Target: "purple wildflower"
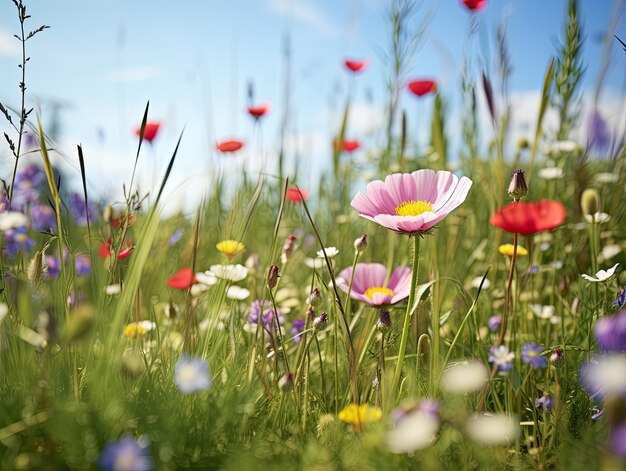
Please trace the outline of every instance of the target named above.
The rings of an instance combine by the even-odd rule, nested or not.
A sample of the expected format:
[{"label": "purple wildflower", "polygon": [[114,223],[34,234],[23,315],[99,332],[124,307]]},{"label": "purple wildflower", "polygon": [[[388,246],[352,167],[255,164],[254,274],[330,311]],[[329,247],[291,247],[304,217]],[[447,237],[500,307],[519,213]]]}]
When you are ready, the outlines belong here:
[{"label": "purple wildflower", "polygon": [[613,303],[613,305],[620,307],[624,306],[626,303],[626,284],[623,289],[618,295],[616,299]]},{"label": "purple wildflower", "polygon": [[626,357],[621,353],[607,353],[609,354],[597,355],[590,359],[587,363],[583,364],[580,370],[580,376],[581,382],[592,399],[600,400],[607,396],[616,396],[626,399]]},{"label": "purple wildflower", "polygon": [[46,272],[46,278],[55,278],[59,276],[61,265],[59,259],[50,255],[46,255],[45,260],[47,269]]},{"label": "purple wildflower", "polygon": [[109,442],[101,453],[98,460],[98,464],[104,471],[147,471],[153,469],[153,461],[151,457],[147,456],[148,448],[147,444],[140,444],[131,437],[125,437],[116,442]]},{"label": "purple wildflower", "polygon": [[541,408],[546,411],[551,410],[554,406],[554,400],[547,394],[545,394],[539,398],[535,401],[535,408]]},{"label": "purple wildflower", "polygon": [[84,255],[77,255],[75,258],[75,267],[76,275],[81,276],[88,275],[91,271],[91,260],[88,256]]},{"label": "purple wildflower", "polygon": [[499,328],[502,321],[502,316],[500,315],[495,315],[493,316],[492,316],[488,319],[487,324],[488,328],[493,332],[497,331]]},{"label": "purple wildflower", "polygon": [[50,205],[46,204],[34,204],[31,209],[31,215],[32,225],[33,229],[40,231],[48,230],[51,228],[56,230],[56,216],[54,211]]},{"label": "purple wildflower", "polygon": [[[274,310],[270,306],[270,302],[267,300],[262,301],[256,300],[252,303],[248,317],[248,322],[252,324],[257,324],[259,319],[259,314],[261,317],[262,323],[265,329],[268,333],[272,332],[274,315]],[[282,326],[284,323],[284,319],[278,311],[278,321]]]},{"label": "purple wildflower", "polygon": [[208,364],[203,360],[199,358],[194,358],[184,355],[178,361],[175,366],[175,375],[174,380],[177,387],[182,393],[190,393],[203,391],[209,388],[211,384],[211,379]]},{"label": "purple wildflower", "polygon": [[533,274],[537,274],[539,271],[539,266],[537,265],[532,265],[530,269],[530,272]]},{"label": "purple wildflower", "polygon": [[614,427],[611,433],[610,446],[612,452],[622,457],[626,458],[626,421],[621,422],[621,423]]},{"label": "purple wildflower", "polygon": [[3,232],[4,236],[3,249],[2,253],[3,257],[10,258],[14,257],[18,251],[22,250],[26,253],[30,251],[34,247],[35,243],[28,235],[25,226],[13,229],[9,229]]},{"label": "purple wildflower", "polygon": [[618,352],[626,350],[626,308],[613,317],[603,317],[597,320],[594,326],[594,333],[600,347],[606,351]]},{"label": "purple wildflower", "polygon": [[20,172],[16,176],[15,182],[14,201],[20,202],[17,204],[25,204],[35,202],[39,197],[39,193],[38,189],[45,179],[45,175],[42,169],[37,164],[29,164],[22,167]]},{"label": "purple wildflower", "polygon": [[534,369],[543,368],[547,367],[547,359],[544,355],[540,355],[543,350],[543,346],[535,344],[534,342],[526,342],[522,347],[522,359],[524,363],[530,365]]},{"label": "purple wildflower", "polygon": [[295,319],[292,324],[292,327],[289,332],[293,336],[293,341],[297,344],[301,343],[302,338],[301,333],[303,332],[305,324],[305,320],[299,319]]},{"label": "purple wildflower", "polygon": [[172,234],[168,240],[168,245],[172,246],[173,245],[174,245],[181,239],[183,234],[184,234],[184,230],[181,228],[177,228]]},{"label": "purple wildflower", "polygon": [[87,216],[91,224],[97,221],[97,212],[94,204],[91,201],[87,206],[84,199],[79,193],[73,192],[69,195],[70,205],[70,210],[73,218],[77,224],[82,227],[87,225]]},{"label": "purple wildflower", "polygon": [[594,110],[589,119],[588,125],[587,148],[590,149],[594,149],[600,153],[606,152],[610,145],[611,137],[609,129],[606,121],[597,110]]},{"label": "purple wildflower", "polygon": [[498,368],[500,371],[505,372],[511,370],[513,365],[512,362],[515,356],[514,352],[509,352],[508,348],[504,344],[499,346],[491,346],[488,361]]}]

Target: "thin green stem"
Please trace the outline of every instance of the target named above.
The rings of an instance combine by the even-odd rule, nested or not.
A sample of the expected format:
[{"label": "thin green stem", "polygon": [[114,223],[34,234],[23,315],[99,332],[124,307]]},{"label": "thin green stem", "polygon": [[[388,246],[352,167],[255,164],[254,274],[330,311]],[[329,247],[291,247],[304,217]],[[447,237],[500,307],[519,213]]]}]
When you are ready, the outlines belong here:
[{"label": "thin green stem", "polygon": [[420,240],[420,235],[412,235],[414,245],[412,269],[411,287],[403,325],[398,358],[392,384],[392,390],[396,395],[404,361],[412,313],[413,313],[413,305],[415,301],[415,293],[418,280]]}]

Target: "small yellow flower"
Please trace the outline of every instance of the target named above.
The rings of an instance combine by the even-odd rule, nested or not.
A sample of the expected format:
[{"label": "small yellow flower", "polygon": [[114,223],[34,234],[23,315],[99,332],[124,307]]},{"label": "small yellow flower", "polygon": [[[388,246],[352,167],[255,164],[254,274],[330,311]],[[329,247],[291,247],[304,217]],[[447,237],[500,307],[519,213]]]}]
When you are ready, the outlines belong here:
[{"label": "small yellow flower", "polygon": [[133,322],[125,326],[123,336],[133,339],[139,336],[144,336],[147,332],[139,323]]},{"label": "small yellow flower", "polygon": [[339,419],[353,426],[358,431],[363,431],[363,425],[369,422],[376,422],[381,420],[382,416],[382,412],[380,408],[363,404],[359,405],[354,403],[345,407],[338,415]]},{"label": "small yellow flower", "polygon": [[[512,257],[514,252],[514,245],[512,244],[504,244],[499,246],[498,251],[503,255],[510,257]],[[518,245],[517,248],[517,256],[526,256],[528,255],[528,251],[522,246]]]},{"label": "small yellow flower", "polygon": [[233,240],[223,240],[216,244],[217,250],[222,253],[230,260],[236,255],[241,252],[245,250],[245,245],[240,242]]}]

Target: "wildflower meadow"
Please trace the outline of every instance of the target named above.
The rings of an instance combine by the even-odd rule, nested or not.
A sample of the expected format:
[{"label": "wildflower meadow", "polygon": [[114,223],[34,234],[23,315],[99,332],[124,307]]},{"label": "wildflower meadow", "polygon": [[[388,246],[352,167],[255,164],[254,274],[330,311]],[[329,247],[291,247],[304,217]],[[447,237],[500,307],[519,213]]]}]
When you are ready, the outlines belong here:
[{"label": "wildflower meadow", "polygon": [[[516,17],[515,7],[492,23],[483,17],[506,2],[498,0],[444,0],[440,1],[386,0],[379,3],[387,37],[369,56],[345,56],[331,67],[349,85],[340,92],[338,119],[325,121],[328,148],[307,168],[284,136],[291,127],[289,79],[281,87],[284,102],[265,102],[251,83],[244,89],[246,130],[210,140],[213,162],[201,191],[172,183],[185,158],[186,129],[154,115],[158,94],[124,117],[123,128],[133,145],[117,178],[117,197],[102,198],[97,173],[98,151],[75,142],[69,151],[53,133],[51,121],[29,89],[31,67],[42,57],[29,52],[57,27],[29,12],[36,0],[1,0],[12,14],[16,67],[1,72],[14,77],[15,87],[0,94],[2,182],[0,195],[0,470],[244,470],[251,469],[356,470],[445,469],[468,470],[626,469],[626,172],[624,76],[626,38],[611,22],[602,33],[604,75],[618,72],[619,91],[611,90],[618,111],[609,117],[599,105],[604,81],[593,90],[582,86],[587,69],[586,43],[599,32],[586,30],[580,4],[610,11],[612,1],[562,0],[559,16],[551,19],[551,59],[533,80],[538,97],[522,136],[512,133],[517,108],[511,102],[510,83],[516,58],[508,53],[507,16]],[[427,46],[428,18],[437,7],[463,16],[465,41],[481,49],[466,48],[450,79],[422,72],[415,55]],[[377,126],[361,136],[353,123],[363,111],[356,105],[368,73],[383,83]],[[271,116],[280,116],[279,134],[262,133]],[[187,203],[172,211],[171,202],[181,193]],[[615,13],[623,22],[623,2],[616,1]],[[450,97],[457,96],[458,112],[451,112]],[[285,71],[294,58],[285,47]],[[315,2],[293,1],[293,8]],[[74,40],[89,32],[76,30]]]}]

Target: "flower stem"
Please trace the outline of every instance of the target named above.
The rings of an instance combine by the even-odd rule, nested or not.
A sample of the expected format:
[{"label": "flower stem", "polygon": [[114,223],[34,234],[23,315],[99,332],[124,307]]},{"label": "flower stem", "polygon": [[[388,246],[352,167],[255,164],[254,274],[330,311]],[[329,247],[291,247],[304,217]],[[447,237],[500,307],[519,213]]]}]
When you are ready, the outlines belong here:
[{"label": "flower stem", "polygon": [[404,320],[397,363],[392,383],[392,388],[391,390],[397,394],[400,377],[404,360],[409,331],[410,329],[411,316],[413,312],[413,306],[415,299],[415,293],[418,279],[419,261],[420,239],[419,235],[414,235],[414,247],[412,269],[411,287]]}]

